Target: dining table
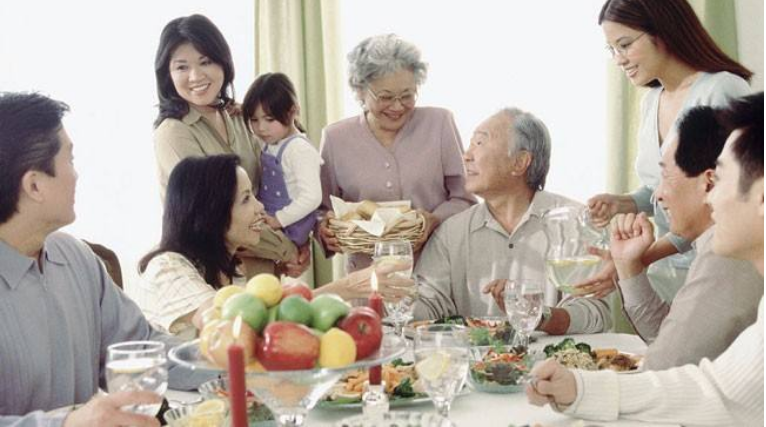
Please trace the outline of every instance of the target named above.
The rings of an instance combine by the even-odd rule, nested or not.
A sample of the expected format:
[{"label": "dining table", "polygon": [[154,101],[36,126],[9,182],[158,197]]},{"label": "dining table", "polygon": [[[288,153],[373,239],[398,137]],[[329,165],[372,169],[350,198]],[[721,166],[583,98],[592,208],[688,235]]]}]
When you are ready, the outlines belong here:
[{"label": "dining table", "polygon": [[[450,414],[450,419],[457,427],[519,427],[523,426],[560,427],[613,427],[676,426],[672,424],[647,423],[629,420],[599,421],[579,420],[555,411],[550,406],[540,407],[529,404],[524,393],[496,394],[479,392],[472,390],[455,397]],[[534,336],[536,340],[530,346],[531,351],[541,351],[545,345],[557,343],[569,336],[578,342],[588,343],[592,348],[614,348],[622,352],[642,356],[646,350],[646,343],[636,335],[616,333],[586,334],[559,336],[549,336],[542,333]],[[327,427],[335,426],[344,419],[362,413],[360,408],[341,409],[337,408],[318,407],[309,411],[306,426]],[[167,399],[175,404],[196,402],[200,400],[199,393],[168,390],[166,394]],[[433,405],[427,400],[404,407],[391,408],[392,411],[436,412]],[[633,373],[625,373],[621,375],[633,375]]]}]

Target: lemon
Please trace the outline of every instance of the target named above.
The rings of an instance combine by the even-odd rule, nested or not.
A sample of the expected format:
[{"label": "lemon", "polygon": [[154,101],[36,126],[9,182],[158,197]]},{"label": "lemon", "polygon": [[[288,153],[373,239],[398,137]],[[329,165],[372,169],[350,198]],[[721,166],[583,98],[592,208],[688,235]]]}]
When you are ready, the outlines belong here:
[{"label": "lemon", "polygon": [[243,292],[244,290],[241,286],[230,285],[221,288],[216,292],[213,303],[215,308],[220,309],[229,298],[234,295]]},{"label": "lemon", "polygon": [[218,427],[222,426],[224,421],[226,408],[225,401],[218,399],[212,399],[203,402],[195,407],[189,419],[189,427]]},{"label": "lemon", "polygon": [[416,364],[416,370],[419,376],[428,381],[435,381],[447,370],[450,360],[450,355],[442,351],[438,351],[431,354]]},{"label": "lemon", "polygon": [[350,334],[338,328],[330,328],[320,339],[320,343],[319,366],[325,368],[339,368],[353,363],[356,359],[356,344]]},{"label": "lemon", "polygon": [[246,286],[246,292],[247,292],[259,298],[269,307],[275,306],[281,300],[283,292],[282,284],[276,276],[269,274],[259,274],[250,279]]}]

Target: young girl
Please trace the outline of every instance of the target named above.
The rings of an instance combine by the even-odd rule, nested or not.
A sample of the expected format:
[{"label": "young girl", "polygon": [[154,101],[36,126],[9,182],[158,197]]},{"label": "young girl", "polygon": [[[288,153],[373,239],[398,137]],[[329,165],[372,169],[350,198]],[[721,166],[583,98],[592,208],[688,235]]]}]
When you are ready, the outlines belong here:
[{"label": "young girl", "polygon": [[309,235],[316,222],[316,211],[322,200],[320,177],[321,159],[317,151],[303,133],[304,131],[298,121],[299,107],[295,90],[293,85],[287,76],[281,73],[267,73],[258,77],[249,89],[243,102],[242,109],[244,116],[250,120],[250,129],[264,144],[261,155],[262,175],[258,195],[268,214],[267,224],[274,229],[284,229],[284,233],[299,247],[308,241]]}]

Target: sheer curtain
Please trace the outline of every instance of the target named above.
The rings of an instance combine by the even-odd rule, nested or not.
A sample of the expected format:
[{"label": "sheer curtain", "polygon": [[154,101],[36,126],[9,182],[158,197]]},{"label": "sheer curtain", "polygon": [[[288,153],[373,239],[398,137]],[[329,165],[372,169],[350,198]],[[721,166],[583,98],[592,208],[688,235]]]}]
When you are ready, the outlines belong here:
[{"label": "sheer curtain", "polygon": [[102,244],[114,250],[119,258],[128,292],[137,277],[137,260],[160,240],[161,210],[152,139],[152,125],[157,113],[153,62],[161,30],[170,19],[200,12],[213,20],[224,34],[232,49],[236,67],[236,94],[241,97],[253,77],[253,44],[254,11],[252,2],[213,3],[203,0],[166,0],[152,3],[81,0],[65,2],[31,0],[0,2],[0,91],[38,91],[68,103],[72,111],[64,118],[64,124],[74,143],[75,166],[79,174],[76,201],[77,221],[63,230],[78,237]]}]

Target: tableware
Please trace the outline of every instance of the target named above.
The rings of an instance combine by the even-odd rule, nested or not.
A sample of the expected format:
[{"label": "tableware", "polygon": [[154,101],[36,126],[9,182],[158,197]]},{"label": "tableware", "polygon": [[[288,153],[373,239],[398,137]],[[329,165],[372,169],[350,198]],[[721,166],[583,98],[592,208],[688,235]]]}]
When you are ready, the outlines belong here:
[{"label": "tableware", "polygon": [[[514,337],[514,331],[506,316],[467,317],[459,316],[449,316],[451,317],[433,320],[425,320],[410,322],[404,329],[404,337],[414,339],[415,331],[418,326],[437,324],[455,324],[467,326],[470,345],[512,344]],[[529,341],[533,342],[537,340],[533,336]]]},{"label": "tableware", "polygon": [[[387,240],[385,241],[378,241],[375,245],[373,255],[373,262],[376,269],[388,265],[398,265],[401,269],[389,274],[390,275],[406,279],[411,278],[414,264],[412,246],[410,242],[406,240]],[[417,299],[416,288],[413,287],[412,293],[401,298],[397,299],[384,299],[384,304],[388,315],[387,319],[394,325],[396,335],[402,335],[404,325],[412,319],[415,300]]]},{"label": "tableware", "polygon": [[[432,403],[431,399],[427,394],[419,393],[415,396],[406,398],[389,396],[389,404],[390,408],[405,408]],[[324,410],[338,410],[361,409],[361,400],[350,402],[346,400],[335,401],[325,400],[323,399],[315,406]],[[468,395],[471,391],[468,387],[464,387],[461,391],[456,394],[455,398],[462,397]]]},{"label": "tableware", "polygon": [[456,425],[445,417],[431,413],[409,412],[397,412],[385,413],[382,417],[369,417],[362,415],[347,418],[335,424],[336,427],[453,427]]},{"label": "tableware", "polygon": [[164,414],[164,418],[170,427],[222,427],[230,425],[228,408],[221,400],[217,400],[222,405],[213,405],[202,403],[191,405],[185,405],[169,410]]},{"label": "tableware", "polygon": [[544,231],[548,241],[548,246],[545,254],[547,279],[561,292],[569,294],[578,294],[579,290],[573,286],[593,276],[601,269],[603,262],[599,257],[591,254],[588,248],[593,247],[603,249],[607,247],[608,237],[605,229],[599,229],[592,225],[587,207],[565,206],[546,211],[543,217]]},{"label": "tableware", "polygon": [[475,346],[471,348],[468,379],[471,388],[477,391],[489,393],[514,393],[523,391],[525,384],[530,378],[529,374],[535,362],[542,359],[541,353],[537,352],[518,354],[512,346]]},{"label": "tableware", "polygon": [[[166,392],[168,384],[168,374],[166,365],[165,343],[154,341],[130,341],[113,344],[107,347],[106,376],[108,392],[142,390],[149,391],[162,395]],[[161,407],[161,403],[146,405],[131,405],[121,409],[128,411],[148,415],[155,415]]]},{"label": "tableware", "polygon": [[[341,377],[345,371],[356,369],[366,369],[374,365],[379,365],[392,360],[403,354],[405,350],[404,342],[401,337],[390,335],[384,337],[379,350],[368,358],[342,368],[332,369],[319,369],[288,371],[246,372],[246,387],[272,411],[279,426],[303,426],[308,412]],[[170,359],[183,366],[200,371],[222,373],[222,369],[208,362],[200,353],[198,339],[173,348],[169,354]]]},{"label": "tableware", "polygon": [[[228,404],[229,397],[228,390],[228,376],[208,381],[199,386],[198,390],[202,397],[206,400],[220,399]],[[246,397],[247,405],[248,419],[251,424],[255,421],[260,421],[273,420],[274,417],[269,408],[259,401],[252,392],[248,391]]]},{"label": "tableware", "polygon": [[539,283],[525,279],[515,279],[506,281],[503,297],[506,311],[509,322],[515,331],[514,346],[519,346],[526,349],[529,345],[529,337],[541,320],[544,299],[543,288]]},{"label": "tableware", "polygon": [[465,383],[469,364],[469,344],[467,328],[459,325],[427,325],[418,327],[416,331],[414,349],[416,363],[415,368],[426,392],[431,398],[439,414],[448,419],[452,400]]}]

